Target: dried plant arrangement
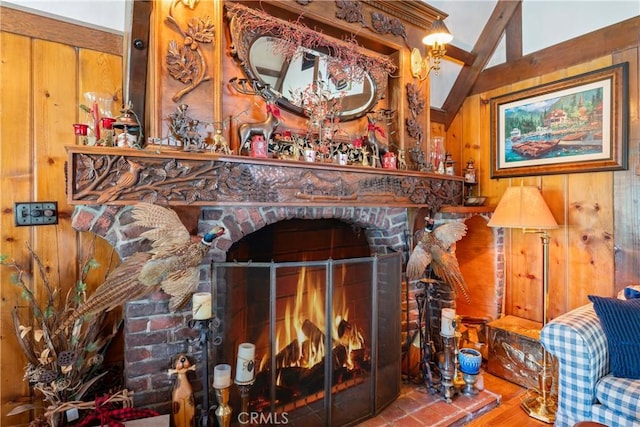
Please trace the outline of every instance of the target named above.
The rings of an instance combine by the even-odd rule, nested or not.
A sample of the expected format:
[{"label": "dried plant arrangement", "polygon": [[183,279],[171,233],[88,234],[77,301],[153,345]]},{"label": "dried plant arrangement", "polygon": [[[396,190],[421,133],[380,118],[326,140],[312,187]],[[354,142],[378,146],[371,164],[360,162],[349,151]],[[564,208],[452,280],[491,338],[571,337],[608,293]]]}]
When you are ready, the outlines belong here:
[{"label": "dried plant arrangement", "polygon": [[87,276],[99,264],[90,256],[82,264],[77,278],[61,278],[60,283],[71,282],[66,296],[52,286],[52,282],[42,261],[28,243],[27,248],[40,280],[42,292],[35,293],[29,286],[28,273],[23,267],[6,255],[0,255],[0,266],[13,270],[11,281],[19,291],[18,300],[12,312],[15,335],[26,359],[24,378],[35,393],[41,395],[44,405],[34,402],[15,407],[8,415],[13,415],[32,410],[45,411],[44,419],[38,419],[31,425],[61,425],[63,413],[56,410],[69,402],[81,401],[85,398],[93,399],[88,393],[97,382],[107,374],[103,364],[104,352],[118,330],[121,315],[103,312],[90,319],[78,320],[73,327],[57,336],[53,334],[70,312],[82,305],[86,298]]}]

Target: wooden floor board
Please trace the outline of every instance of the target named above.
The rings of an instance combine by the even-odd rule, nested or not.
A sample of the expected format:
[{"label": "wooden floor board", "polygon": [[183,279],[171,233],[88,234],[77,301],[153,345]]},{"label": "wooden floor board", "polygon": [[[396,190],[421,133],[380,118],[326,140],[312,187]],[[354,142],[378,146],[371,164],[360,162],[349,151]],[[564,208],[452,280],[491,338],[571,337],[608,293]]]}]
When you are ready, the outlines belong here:
[{"label": "wooden floor board", "polygon": [[501,404],[497,407],[467,424],[468,427],[532,427],[549,426],[549,425],[528,416],[520,406],[521,400],[526,393],[526,389],[520,386],[485,372],[483,375],[484,379],[484,388],[502,396]]}]

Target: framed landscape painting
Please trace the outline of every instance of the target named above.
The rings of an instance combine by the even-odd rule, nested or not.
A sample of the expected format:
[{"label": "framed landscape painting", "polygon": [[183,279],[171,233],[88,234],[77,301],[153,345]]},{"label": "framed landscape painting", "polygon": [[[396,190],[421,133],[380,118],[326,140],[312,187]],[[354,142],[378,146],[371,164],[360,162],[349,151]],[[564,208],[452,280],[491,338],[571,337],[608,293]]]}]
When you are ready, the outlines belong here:
[{"label": "framed landscape painting", "polygon": [[628,63],[623,63],[591,72],[490,99],[491,115],[491,178],[627,169],[628,121]]}]

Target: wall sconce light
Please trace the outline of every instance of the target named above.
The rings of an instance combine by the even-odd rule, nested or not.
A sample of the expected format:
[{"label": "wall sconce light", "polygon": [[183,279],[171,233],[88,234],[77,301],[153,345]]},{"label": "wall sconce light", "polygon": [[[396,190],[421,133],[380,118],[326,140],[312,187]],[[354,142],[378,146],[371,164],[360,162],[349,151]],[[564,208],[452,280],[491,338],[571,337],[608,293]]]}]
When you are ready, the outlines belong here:
[{"label": "wall sconce light", "polygon": [[446,54],[446,44],[451,42],[453,37],[440,17],[438,17],[432,24],[428,33],[421,42],[430,47],[424,60],[418,48],[413,49],[411,55],[411,69],[413,77],[422,81],[426,79],[433,69],[436,75],[439,73],[441,58]]}]

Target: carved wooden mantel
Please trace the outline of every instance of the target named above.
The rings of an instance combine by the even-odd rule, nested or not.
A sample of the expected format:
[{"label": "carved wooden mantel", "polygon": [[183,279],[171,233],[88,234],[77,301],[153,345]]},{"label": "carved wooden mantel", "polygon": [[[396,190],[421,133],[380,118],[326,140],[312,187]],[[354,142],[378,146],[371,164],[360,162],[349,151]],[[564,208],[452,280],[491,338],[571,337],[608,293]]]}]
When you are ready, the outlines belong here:
[{"label": "carved wooden mantel", "polygon": [[266,159],[211,153],[195,153],[169,148],[149,148],[145,150],[80,146],[69,146],[67,168],[67,197],[70,204],[132,204],[141,201],[165,205],[297,206],[359,206],[428,207],[435,211],[443,205],[461,205],[463,178],[413,171],[406,171],[284,160]]}]

